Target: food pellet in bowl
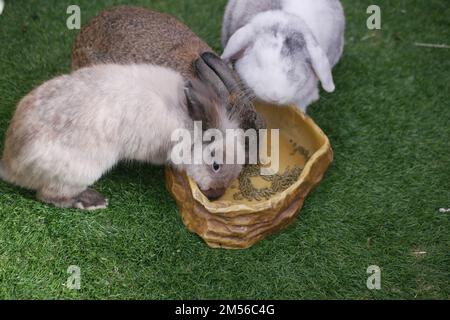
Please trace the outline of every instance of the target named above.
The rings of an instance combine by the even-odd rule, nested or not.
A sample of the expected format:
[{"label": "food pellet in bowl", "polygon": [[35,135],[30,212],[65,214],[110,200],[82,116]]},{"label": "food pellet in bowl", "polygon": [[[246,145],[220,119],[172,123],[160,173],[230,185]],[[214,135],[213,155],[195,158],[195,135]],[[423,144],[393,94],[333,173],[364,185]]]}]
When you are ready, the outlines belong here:
[{"label": "food pellet in bowl", "polygon": [[[241,173],[239,180],[239,191],[233,195],[234,200],[241,200],[245,199],[252,202],[253,200],[260,201],[263,199],[268,200],[274,195],[286,190],[297,181],[303,169],[299,166],[294,166],[291,170],[288,166],[284,172],[285,173],[266,176],[260,175],[261,169],[261,165],[247,165]],[[299,154],[303,156],[307,161],[310,157],[310,151],[299,145],[291,139],[288,141],[292,144],[293,148],[291,155]],[[259,188],[255,187],[250,178],[259,177],[264,180],[271,183],[270,187]]]},{"label": "food pellet in bowl", "polygon": [[311,156],[310,151],[303,147],[304,146],[297,145],[297,143],[292,140],[290,140],[290,142],[293,146],[293,151],[290,155],[300,154],[301,155],[306,159],[307,162]]},{"label": "food pellet in bowl", "polygon": [[[258,165],[248,165],[243,170],[239,178],[239,191],[233,195],[234,200],[241,200],[245,199],[252,202],[253,200],[260,201],[263,199],[267,200],[274,195],[287,189],[297,181],[303,169],[299,166],[295,166],[291,169],[288,167],[282,174],[278,174],[267,176],[261,176],[260,171],[261,167]],[[258,188],[255,187],[250,179],[255,177],[259,177],[271,183],[270,187]]]}]

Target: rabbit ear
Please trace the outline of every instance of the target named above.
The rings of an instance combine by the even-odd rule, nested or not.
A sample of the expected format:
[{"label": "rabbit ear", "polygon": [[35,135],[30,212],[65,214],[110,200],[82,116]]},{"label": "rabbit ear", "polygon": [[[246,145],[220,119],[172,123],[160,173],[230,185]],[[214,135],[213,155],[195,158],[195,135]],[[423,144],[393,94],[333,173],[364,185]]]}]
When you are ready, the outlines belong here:
[{"label": "rabbit ear", "polygon": [[216,74],[215,70],[210,67],[205,61],[203,57],[200,57],[194,61],[194,68],[200,80],[204,83],[208,83],[217,93],[222,99],[227,99],[229,95],[229,92],[226,86],[220,77]]},{"label": "rabbit ear", "polygon": [[329,92],[333,92],[335,90],[335,86],[332,75],[330,63],[328,58],[325,53],[314,38],[310,35],[305,37],[307,49],[309,54],[311,58],[312,66],[323,87],[325,91]]},{"label": "rabbit ear", "polygon": [[201,54],[201,57],[205,63],[216,75],[225,86],[229,94],[233,93],[240,89],[240,87],[237,74],[220,58],[214,54],[209,52]]},{"label": "rabbit ear", "polygon": [[229,40],[221,57],[224,61],[228,62],[231,60],[237,60],[243,53],[250,44],[254,36],[253,27],[251,24],[247,24],[247,25],[237,30]]},{"label": "rabbit ear", "polygon": [[218,128],[220,124],[220,117],[217,105],[216,97],[212,95],[210,90],[204,84],[197,80],[191,80],[186,83],[184,91],[185,93],[187,110],[190,118],[194,121],[201,121],[203,126],[203,131],[211,128]]}]

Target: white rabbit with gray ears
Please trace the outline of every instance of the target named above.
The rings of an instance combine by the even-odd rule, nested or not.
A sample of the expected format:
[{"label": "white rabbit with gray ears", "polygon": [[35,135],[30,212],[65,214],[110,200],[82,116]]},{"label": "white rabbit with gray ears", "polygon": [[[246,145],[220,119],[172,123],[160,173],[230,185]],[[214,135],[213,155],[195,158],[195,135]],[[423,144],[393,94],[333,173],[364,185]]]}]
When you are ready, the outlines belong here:
[{"label": "white rabbit with gray ears", "polygon": [[318,80],[327,92],[333,92],[335,88],[331,70],[337,63],[342,55],[344,44],[345,21],[344,10],[339,0],[229,0],[224,17],[222,33],[222,43],[225,48],[222,57],[226,62],[231,62],[243,80],[254,92],[258,99],[271,103],[282,105],[293,104],[305,111],[309,105],[319,99]]},{"label": "white rabbit with gray ears", "polygon": [[[68,75],[59,76],[44,83],[32,91],[19,102],[6,135],[3,154],[0,164],[0,179],[37,192],[37,199],[60,207],[86,210],[105,209],[109,203],[102,195],[90,187],[119,162],[135,160],[160,165],[167,164],[178,170],[184,171],[194,180],[205,195],[212,200],[219,198],[234,179],[238,178],[243,165],[214,162],[186,163],[175,164],[172,159],[172,151],[179,143],[172,139],[173,132],[180,129],[195,132],[194,121],[201,121],[205,130],[214,129],[223,134],[229,129],[239,129],[240,120],[226,108],[226,103],[206,83],[193,79],[186,84],[181,74],[165,67],[147,64],[120,65],[116,64],[101,64],[83,68]],[[237,155],[245,153],[244,144],[220,141],[223,152],[235,146]],[[211,145],[199,136],[192,134],[193,140],[186,145],[189,151],[197,143],[205,148]],[[198,71],[203,78],[213,71],[204,68]]]}]

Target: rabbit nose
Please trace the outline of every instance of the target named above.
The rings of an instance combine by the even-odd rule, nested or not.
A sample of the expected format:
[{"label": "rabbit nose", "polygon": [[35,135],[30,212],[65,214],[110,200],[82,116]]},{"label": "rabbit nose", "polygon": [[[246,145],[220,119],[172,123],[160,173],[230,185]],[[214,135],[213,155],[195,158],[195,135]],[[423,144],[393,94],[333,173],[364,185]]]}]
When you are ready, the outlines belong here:
[{"label": "rabbit nose", "polygon": [[225,193],[226,189],[224,188],[220,188],[214,189],[213,188],[206,190],[202,190],[202,191],[206,197],[210,200],[216,200],[222,196]]}]

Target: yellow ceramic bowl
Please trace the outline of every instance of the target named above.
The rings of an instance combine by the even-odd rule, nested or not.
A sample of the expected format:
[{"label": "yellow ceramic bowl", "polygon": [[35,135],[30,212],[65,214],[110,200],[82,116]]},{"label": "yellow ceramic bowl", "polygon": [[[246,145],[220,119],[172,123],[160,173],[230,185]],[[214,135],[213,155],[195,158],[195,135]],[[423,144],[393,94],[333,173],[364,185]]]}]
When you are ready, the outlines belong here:
[{"label": "yellow ceramic bowl", "polygon": [[[166,181],[168,189],[177,201],[184,222],[190,231],[194,232],[201,236],[209,246],[234,249],[250,247],[255,243],[289,224],[295,218],[303,204],[305,198],[308,194],[322,179],[333,158],[333,153],[328,139],[319,127],[315,124],[313,120],[304,114],[297,108],[292,106],[286,107],[274,106],[260,103],[256,105],[257,110],[266,120],[269,129],[280,129],[280,172],[284,172],[287,167],[301,166],[303,170],[298,180],[286,190],[273,196],[268,200],[257,201],[239,200],[234,200],[233,196],[237,191],[238,181],[234,183],[219,200],[211,201],[200,191],[196,183],[183,173],[167,168],[166,173]],[[309,151],[310,157],[306,157],[300,153],[293,153],[294,143]],[[266,182],[259,178],[252,178],[255,187],[260,187]]]}]

